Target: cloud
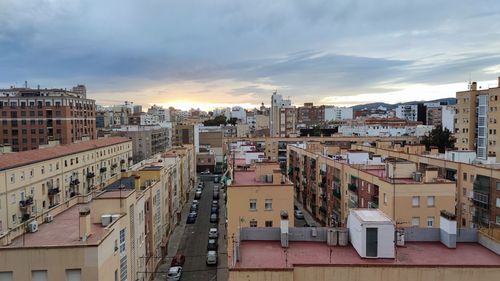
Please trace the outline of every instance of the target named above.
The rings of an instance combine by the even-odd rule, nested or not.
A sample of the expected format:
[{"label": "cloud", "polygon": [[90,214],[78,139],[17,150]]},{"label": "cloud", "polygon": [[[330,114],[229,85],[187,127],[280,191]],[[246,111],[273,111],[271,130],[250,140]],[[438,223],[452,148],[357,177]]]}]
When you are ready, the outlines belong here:
[{"label": "cloud", "polygon": [[[86,83],[93,97],[104,102],[126,98],[137,102],[178,100],[188,98],[194,101],[221,103],[258,103],[275,89],[299,103],[333,97],[368,95],[382,99],[392,99],[392,93],[413,85],[440,86],[466,81],[469,76],[478,80],[491,80],[498,75],[500,40],[500,9],[495,1],[483,1],[480,6],[473,0],[455,1],[438,0],[416,1],[327,0],[301,1],[278,0],[274,1],[176,1],[154,0],[145,1],[117,0],[102,1],[54,0],[0,0],[0,85],[5,87],[24,80],[47,87],[70,87],[77,83]],[[450,86],[450,97],[455,94]]]}]

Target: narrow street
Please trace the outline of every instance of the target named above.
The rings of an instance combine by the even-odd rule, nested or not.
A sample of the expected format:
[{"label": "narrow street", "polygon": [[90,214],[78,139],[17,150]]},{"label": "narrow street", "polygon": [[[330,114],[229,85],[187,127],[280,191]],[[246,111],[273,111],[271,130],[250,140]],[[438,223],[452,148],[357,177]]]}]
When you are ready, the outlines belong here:
[{"label": "narrow street", "polygon": [[[172,257],[177,253],[182,254],[186,257],[181,280],[227,280],[227,248],[225,238],[225,216],[224,191],[220,188],[220,184],[213,183],[213,177],[204,176],[202,179],[205,185],[199,202],[198,215],[194,224],[186,224],[186,220],[189,209],[194,198],[194,191],[197,187],[197,182],[194,189],[191,193],[189,201],[183,209],[182,217],[183,221],[176,229],[177,237],[171,236],[168,257],[158,270],[160,274],[156,276],[155,280],[166,280],[166,276]],[[207,266],[206,263],[208,236],[209,229],[217,226],[219,232],[218,247],[218,265]],[[213,195],[214,185],[219,185],[219,220],[218,224],[210,223],[211,206],[213,199]]]}]

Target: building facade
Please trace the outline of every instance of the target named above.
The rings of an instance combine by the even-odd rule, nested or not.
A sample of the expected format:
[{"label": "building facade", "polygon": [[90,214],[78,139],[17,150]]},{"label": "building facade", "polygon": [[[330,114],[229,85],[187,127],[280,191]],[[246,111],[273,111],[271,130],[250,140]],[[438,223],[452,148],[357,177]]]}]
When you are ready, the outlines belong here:
[{"label": "building facade", "polygon": [[134,163],[150,158],[154,155],[165,151],[171,146],[170,139],[170,131],[168,128],[164,128],[160,126],[152,126],[128,125],[113,130],[113,134],[119,136],[126,137],[133,141],[133,159]]},{"label": "building facade", "polygon": [[87,99],[85,94],[80,90],[76,92],[58,89],[44,89],[13,88],[9,89],[0,89],[0,112],[1,116],[0,133],[0,139],[3,145],[11,146],[13,151],[23,151],[35,149],[47,144],[51,141],[57,141],[62,144],[70,144],[77,141],[97,138],[95,114],[95,100]]}]

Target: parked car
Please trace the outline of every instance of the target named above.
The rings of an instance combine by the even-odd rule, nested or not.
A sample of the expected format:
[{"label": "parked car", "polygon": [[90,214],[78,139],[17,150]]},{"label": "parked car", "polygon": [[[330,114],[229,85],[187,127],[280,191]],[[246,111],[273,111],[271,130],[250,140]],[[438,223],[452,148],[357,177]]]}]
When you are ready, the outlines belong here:
[{"label": "parked car", "polygon": [[185,261],[185,256],[181,254],[178,254],[174,256],[171,263],[171,267],[178,266],[182,267],[184,265]]},{"label": "parked car", "polygon": [[209,175],[210,173],[210,169],[209,171],[208,169],[200,173],[202,175]]},{"label": "parked car", "polygon": [[217,206],[217,208],[219,204],[218,200],[213,200],[212,202],[212,206]]},{"label": "parked car", "polygon": [[194,205],[199,205],[199,201],[197,200],[193,200],[192,203]]},{"label": "parked car", "polygon": [[174,266],[169,269],[167,276],[167,281],[178,281],[181,279],[182,273],[182,267],[178,266]]},{"label": "parked car", "polygon": [[209,238],[212,239],[217,239],[218,237],[218,232],[217,228],[210,228],[209,231]]},{"label": "parked car", "polygon": [[198,184],[198,188],[203,188],[204,186],[203,182],[199,182]]},{"label": "parked car", "polygon": [[185,223],[190,224],[191,224],[195,223],[197,215],[196,217],[196,213],[190,213],[187,218],[187,222]]},{"label": "parked car", "polygon": [[219,192],[214,192],[213,195],[213,199],[219,199]]},{"label": "parked car", "polygon": [[218,215],[216,214],[211,214],[210,219],[210,223],[217,223],[218,221]]},{"label": "parked car", "polygon": [[214,192],[219,192],[219,186],[218,185],[214,185]]},{"label": "parked car", "polygon": [[190,208],[190,212],[197,212],[198,210],[198,205],[196,204],[192,204]]},{"label": "parked car", "polygon": [[215,176],[213,182],[215,183],[219,183],[219,177],[217,176]]},{"label": "parked car", "polygon": [[294,213],[295,218],[298,219],[304,219],[304,216],[301,210],[295,210]]},{"label": "parked car", "polygon": [[295,204],[294,206],[294,210],[299,210],[297,206]]},{"label": "parked car", "polygon": [[211,214],[218,214],[219,209],[217,208],[219,207],[216,207],[212,206],[211,209]]},{"label": "parked car", "polygon": [[215,251],[208,251],[207,253],[207,257],[206,264],[209,265],[217,265],[218,260],[217,259],[217,252]]},{"label": "parked car", "polygon": [[200,191],[196,191],[195,195],[195,199],[200,199],[201,198],[202,192]]},{"label": "parked car", "polygon": [[207,250],[212,250],[216,251],[218,247],[217,240],[215,239],[209,239],[207,245]]}]

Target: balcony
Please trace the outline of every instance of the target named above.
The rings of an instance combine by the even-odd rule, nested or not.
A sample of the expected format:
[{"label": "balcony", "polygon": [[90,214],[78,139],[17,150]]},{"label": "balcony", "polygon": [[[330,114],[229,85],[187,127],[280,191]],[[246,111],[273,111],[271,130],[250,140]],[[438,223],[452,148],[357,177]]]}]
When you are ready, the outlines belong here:
[{"label": "balcony", "polygon": [[118,167],[118,165],[119,164],[115,163],[111,165],[111,169],[114,169]]},{"label": "balcony", "polygon": [[105,173],[107,171],[107,167],[101,167],[100,169],[100,173]]},{"label": "balcony", "polygon": [[326,207],[322,206],[319,207],[319,212],[323,214],[324,215],[326,215],[327,211]]},{"label": "balcony", "polygon": [[88,174],[87,172],[86,178],[89,179],[94,178],[95,177],[95,173],[93,172],[89,172]]},{"label": "balcony", "polygon": [[357,188],[356,184],[350,183],[348,185],[348,189],[353,192],[356,193],[357,193],[358,188]]},{"label": "balcony", "polygon": [[33,204],[33,198],[31,196],[27,197],[25,198],[27,199],[19,201],[19,205],[22,210],[26,210],[27,207]]},{"label": "balcony", "polygon": [[341,194],[339,190],[335,189],[333,191],[333,196],[340,200],[341,200]]},{"label": "balcony", "polygon": [[126,160],[125,159],[121,159],[120,162],[121,164],[125,164],[126,162]]},{"label": "balcony", "polygon": [[80,184],[80,183],[79,179],[72,179],[74,180],[70,181],[70,186],[75,186],[79,184]]},{"label": "balcony", "polygon": [[58,188],[52,188],[48,189],[48,195],[51,196],[58,195],[56,194],[60,193],[60,188],[56,187]]}]

